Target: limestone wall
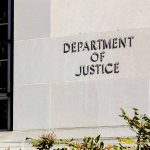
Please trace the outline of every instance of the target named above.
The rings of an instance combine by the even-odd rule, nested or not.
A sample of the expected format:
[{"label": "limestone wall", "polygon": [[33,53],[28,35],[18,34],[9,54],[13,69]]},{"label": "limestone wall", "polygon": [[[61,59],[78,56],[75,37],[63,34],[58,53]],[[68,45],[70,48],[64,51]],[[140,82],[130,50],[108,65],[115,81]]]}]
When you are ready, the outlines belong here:
[{"label": "limestone wall", "polygon": [[[149,103],[149,55],[149,51],[150,19],[150,1],[148,0],[95,0],[44,0],[15,0],[15,16],[14,20],[15,26],[14,34],[15,38],[14,49],[14,132],[7,134],[6,132],[1,138],[3,142],[16,140],[24,143],[25,136],[37,136],[45,131],[54,130],[58,136],[64,138],[73,137],[82,137],[86,135],[94,136],[101,133],[103,138],[112,139],[117,136],[133,136],[134,134],[128,130],[123,121],[117,116],[120,112],[119,108],[124,107],[130,114],[132,106],[140,109],[142,113],[148,113],[150,108]],[[73,54],[69,53],[63,54],[63,44],[67,42],[81,41],[85,42],[86,40],[90,41],[94,39],[105,38],[125,37],[126,36],[135,36],[132,48],[119,49],[106,52],[105,63],[119,61],[120,65],[119,74],[86,76],[76,77],[75,75],[79,70],[79,66],[83,64],[87,65],[91,64],[90,57],[92,52]]]}]

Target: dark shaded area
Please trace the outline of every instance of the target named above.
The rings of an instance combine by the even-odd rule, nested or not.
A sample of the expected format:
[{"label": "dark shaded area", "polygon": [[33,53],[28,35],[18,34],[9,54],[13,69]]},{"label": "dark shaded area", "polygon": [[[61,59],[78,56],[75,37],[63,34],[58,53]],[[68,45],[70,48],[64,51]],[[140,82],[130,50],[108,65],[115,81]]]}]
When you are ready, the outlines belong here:
[{"label": "dark shaded area", "polygon": [[8,103],[7,92],[8,82],[7,84],[8,78],[8,42],[7,38],[8,32],[8,12],[8,3],[7,5],[8,0],[0,0],[0,129],[5,129],[5,131],[8,127]]},{"label": "dark shaded area", "polygon": [[0,23],[7,23],[8,16],[7,18],[8,15],[7,12],[7,7],[8,3],[7,5],[8,1],[9,0],[0,0]]},{"label": "dark shaded area", "polygon": [[0,60],[5,59],[7,59],[7,54],[8,56],[7,51],[7,38],[8,40],[7,35],[8,35],[7,32],[8,34],[7,28],[7,24],[3,24],[5,25],[0,25]]},{"label": "dark shaded area", "polygon": [[7,91],[7,62],[8,64],[7,55],[8,55],[7,50],[7,25],[1,25],[0,28],[0,93],[8,92]]},{"label": "dark shaded area", "polygon": [[0,100],[0,129],[7,129],[7,123],[8,117],[7,119],[8,114],[7,116],[8,112],[8,104],[6,103],[9,103],[5,100]]},{"label": "dark shaded area", "polygon": [[7,91],[7,62],[2,62],[4,61],[0,62],[0,93],[6,93]]}]

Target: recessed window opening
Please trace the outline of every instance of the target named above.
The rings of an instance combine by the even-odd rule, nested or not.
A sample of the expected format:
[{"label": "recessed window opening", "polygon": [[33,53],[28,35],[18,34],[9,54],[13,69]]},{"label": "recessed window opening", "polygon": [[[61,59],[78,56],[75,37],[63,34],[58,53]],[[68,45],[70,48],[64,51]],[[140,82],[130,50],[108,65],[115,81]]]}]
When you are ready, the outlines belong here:
[{"label": "recessed window opening", "polygon": [[13,98],[13,0],[1,0],[0,3],[0,131],[3,130],[12,130],[13,126],[12,122],[13,114],[13,102],[12,104]]}]

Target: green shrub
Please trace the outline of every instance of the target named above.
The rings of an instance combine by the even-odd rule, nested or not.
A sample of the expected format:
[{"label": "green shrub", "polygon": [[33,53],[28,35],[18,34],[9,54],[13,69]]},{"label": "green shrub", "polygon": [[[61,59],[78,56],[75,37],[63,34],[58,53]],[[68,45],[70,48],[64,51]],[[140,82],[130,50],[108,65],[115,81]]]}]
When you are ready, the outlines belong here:
[{"label": "green shrub", "polygon": [[[126,121],[129,126],[136,134],[137,139],[136,140],[128,138],[117,138],[118,142],[119,141],[118,145],[110,145],[104,146],[104,144],[100,139],[100,135],[95,138],[93,137],[84,137],[82,141],[78,140],[70,139],[72,140],[67,140],[57,139],[55,135],[52,133],[46,134],[41,136],[40,138],[36,139],[27,138],[28,143],[32,144],[32,146],[39,150],[46,150],[51,149],[54,145],[58,145],[65,146],[62,148],[58,148],[55,150],[67,150],[68,148],[72,150],[150,150],[150,118],[149,118],[145,115],[141,115],[138,113],[138,109],[134,108],[133,107],[134,112],[134,116],[132,117],[129,116],[124,110],[125,109],[121,109],[122,114],[119,116],[121,117]],[[129,146],[125,146],[127,145],[129,145]]]},{"label": "green shrub", "polygon": [[125,118],[124,119],[130,127],[136,134],[137,139],[135,144],[137,145],[136,148],[136,150],[150,150],[150,144],[149,146],[150,142],[150,118],[149,118],[144,114],[145,115],[141,115],[138,113],[138,109],[134,108],[133,107],[134,112],[134,116],[132,117],[128,116],[128,114],[123,110],[125,109],[121,109],[122,113],[120,116],[121,117]]},{"label": "green shrub", "polygon": [[39,139],[35,139],[27,138],[25,139],[29,142],[28,143],[32,144],[32,146],[39,150],[41,150],[46,149],[44,150],[48,149],[47,150],[53,147],[54,142],[56,138],[54,134],[52,133],[48,133],[50,134],[43,134],[42,137],[41,135]]},{"label": "green shrub", "polygon": [[82,141],[73,142],[66,144],[73,150],[104,150],[104,144],[100,139],[100,135],[95,138],[91,137],[84,137]]}]

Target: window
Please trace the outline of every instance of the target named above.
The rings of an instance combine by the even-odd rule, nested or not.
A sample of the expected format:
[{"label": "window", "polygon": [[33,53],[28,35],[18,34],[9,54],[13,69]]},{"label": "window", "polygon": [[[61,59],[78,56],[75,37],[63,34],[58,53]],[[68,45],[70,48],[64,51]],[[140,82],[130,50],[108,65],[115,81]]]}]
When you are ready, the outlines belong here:
[{"label": "window", "polygon": [[12,130],[13,126],[12,122],[13,118],[13,0],[1,0],[0,3],[0,130]]}]

